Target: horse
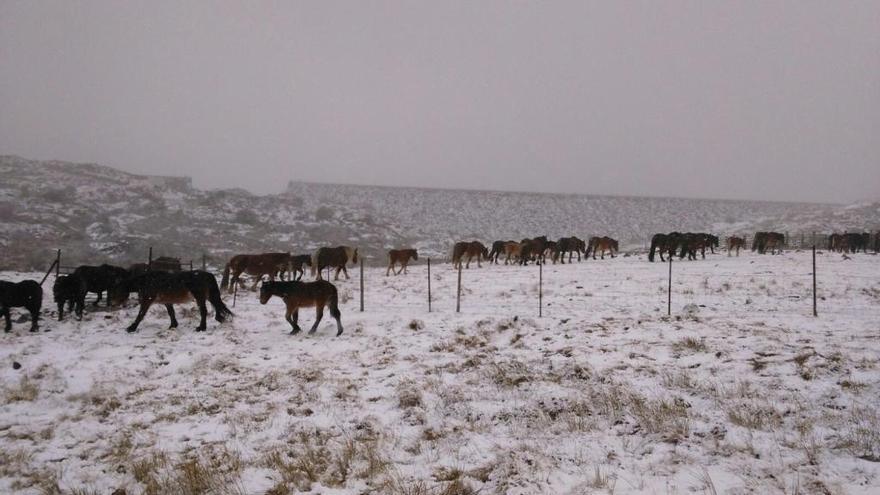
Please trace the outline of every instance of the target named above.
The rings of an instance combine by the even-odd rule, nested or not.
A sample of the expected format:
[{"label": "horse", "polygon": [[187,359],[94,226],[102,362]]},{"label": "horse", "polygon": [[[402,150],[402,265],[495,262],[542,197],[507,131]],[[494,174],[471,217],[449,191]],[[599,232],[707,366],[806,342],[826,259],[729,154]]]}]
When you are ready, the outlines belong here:
[{"label": "horse", "polygon": [[731,256],[732,249],[736,249],[736,254],[738,258],[741,249],[745,247],[745,239],[741,237],[732,236],[727,238],[727,244],[728,256]]},{"label": "horse", "polygon": [[561,264],[565,264],[565,255],[568,254],[568,261],[570,264],[574,253],[577,253],[577,258],[580,263],[581,259],[581,253],[586,251],[586,243],[582,240],[574,236],[572,237],[563,237],[558,240],[556,244],[556,248],[552,256],[554,264],[558,258]]},{"label": "horse", "polygon": [[504,264],[513,264],[521,257],[522,247],[521,243],[513,241],[509,241],[504,244],[504,252],[506,257]]},{"label": "horse", "polygon": [[137,292],[140,307],[136,320],[125,330],[130,333],[135,332],[152,304],[162,304],[166,307],[171,323],[169,328],[176,328],[178,324],[173,306],[195,300],[200,312],[200,323],[196,331],[205,331],[207,313],[206,300],[213,306],[216,321],[221,323],[234,314],[222,301],[220,289],[213,274],[199,270],[174,273],[152,271],[120,282],[113,290],[114,303],[122,304],[130,292]]},{"label": "horse", "polygon": [[[68,311],[74,312],[77,320],[81,320],[82,318],[86,295],[88,291],[88,287],[86,281],[77,275],[72,274],[70,275],[63,275],[57,278],[53,286],[53,292],[54,300],[58,308],[58,321],[63,321],[64,310],[65,302],[68,306]],[[110,299],[108,294],[108,300]]]},{"label": "horse", "polygon": [[[256,290],[257,285],[264,275],[268,275],[272,281],[278,272],[287,269],[291,261],[291,254],[289,252],[285,253],[240,254],[233,256],[225,266],[221,281],[220,286],[232,292],[242,273],[246,273],[255,277],[251,290]],[[230,271],[232,275],[230,278]]]},{"label": "horse", "polygon": [[339,279],[340,272],[344,273],[346,280],[350,278],[347,272],[346,266],[348,262],[355,264],[358,262],[358,249],[347,246],[339,246],[335,247],[322,247],[316,250],[312,256],[312,266],[311,264],[312,275],[316,277],[316,280],[322,280],[321,271],[327,267],[336,268],[335,280]]},{"label": "horse", "polygon": [[260,303],[264,305],[274,296],[280,297],[286,305],[286,312],[285,319],[291,324],[292,328],[290,335],[294,335],[301,331],[298,322],[298,308],[315,306],[316,310],[316,319],[308,334],[314,334],[323,316],[324,306],[329,307],[330,313],[337,323],[337,337],[343,333],[343,327],[341,323],[341,313],[338,307],[338,293],[336,287],[330,282],[322,280],[311,282],[290,281],[286,282],[264,282],[260,290]]},{"label": "horse", "polygon": [[526,265],[530,261],[534,261],[537,263],[544,263],[545,259],[545,253],[548,241],[547,236],[540,236],[530,239],[523,239],[520,243],[521,248],[520,259],[520,265]]},{"label": "horse", "polygon": [[130,276],[127,269],[106,264],[98,266],[93,266],[83,265],[76,268],[73,274],[85,281],[88,292],[92,292],[97,294],[97,298],[92,305],[97,306],[101,300],[104,291],[108,291],[106,307],[110,307],[111,301],[109,291],[121,282]]},{"label": "horse", "polygon": [[499,241],[494,241],[487,257],[489,261],[495,264],[498,264],[498,258],[503,254],[505,254],[505,245],[509,243],[515,241],[505,241],[497,240]]},{"label": "horse", "polygon": [[777,254],[777,249],[781,254],[785,243],[785,238],[784,234],[773,232],[762,232],[764,231],[755,233],[752,245],[752,251],[756,251],[760,254],[764,254],[768,248],[770,249],[772,254]]},{"label": "horse", "polygon": [[870,234],[866,233],[844,233],[848,247],[852,253],[858,253],[860,249],[866,253],[870,243]]},{"label": "horse", "polygon": [[301,280],[305,274],[303,266],[307,266],[311,267],[311,255],[305,254],[303,255],[292,255],[290,258],[290,262],[288,266],[278,272],[279,277],[283,282],[286,272],[290,270],[290,280]]},{"label": "horse", "polygon": [[681,235],[680,249],[681,248],[679,258],[682,259],[687,255],[689,260],[696,260],[696,251],[701,250],[702,259],[705,259],[705,251],[708,246],[711,250],[712,242],[714,242],[709,234],[701,233],[686,233]]},{"label": "horse", "polygon": [[588,258],[592,253],[592,259],[596,260],[596,251],[600,252],[600,259],[604,259],[604,254],[607,250],[613,259],[619,250],[619,245],[617,240],[606,236],[600,237],[594,237],[596,236],[590,238],[589,242],[587,246],[586,255]]},{"label": "horse", "polygon": [[649,261],[653,263],[655,256],[655,252],[659,252],[661,261],[665,261],[663,255],[665,251],[668,256],[672,256],[678,248],[681,242],[681,235],[678,231],[667,234],[657,233],[652,237],[650,249],[648,257]]},{"label": "horse", "polygon": [[[389,272],[394,272],[395,276],[401,273],[407,274],[407,266],[410,259],[414,261],[418,261],[418,252],[414,249],[393,249],[388,251],[389,261],[389,265],[386,271],[386,276],[389,276]],[[400,271],[395,272],[394,268],[397,263],[400,263],[401,267]]]},{"label": "horse", "polygon": [[475,256],[477,260],[478,267],[481,267],[481,259],[488,259],[488,250],[483,244],[478,241],[472,241],[470,242],[458,242],[454,244],[452,257],[453,263],[453,268],[460,268],[462,260],[462,257],[467,256],[467,262],[464,268],[469,268],[469,264]]},{"label": "horse", "polygon": [[0,315],[4,316],[5,320],[4,332],[8,333],[11,329],[10,307],[23,307],[30,313],[31,319],[31,325],[30,332],[36,332],[38,329],[39,314],[42,304],[43,291],[39,284],[35,281],[31,280],[26,280],[16,283],[4,281],[0,281]]}]

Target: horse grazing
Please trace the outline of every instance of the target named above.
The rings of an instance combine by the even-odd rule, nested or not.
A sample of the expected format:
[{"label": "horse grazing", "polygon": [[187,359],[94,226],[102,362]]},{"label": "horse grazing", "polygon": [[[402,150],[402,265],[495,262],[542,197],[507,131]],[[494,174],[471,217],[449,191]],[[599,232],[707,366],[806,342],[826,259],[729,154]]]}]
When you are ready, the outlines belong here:
[{"label": "horse grazing", "polygon": [[489,261],[495,264],[498,264],[498,258],[503,254],[505,254],[505,246],[510,243],[515,241],[498,241],[494,241],[490,250],[488,256]]},{"label": "horse grazing", "polygon": [[731,252],[735,249],[736,251],[736,255],[739,257],[740,249],[745,247],[745,239],[741,237],[732,236],[727,238],[727,244],[728,256],[731,256]]},{"label": "horse grazing", "polygon": [[784,234],[773,232],[756,232],[753,239],[752,247],[752,251],[756,251],[760,254],[765,254],[766,250],[769,248],[772,254],[782,253],[785,242],[785,238]]},{"label": "horse grazing", "polygon": [[[220,286],[232,292],[242,273],[246,273],[255,277],[251,290],[255,290],[257,285],[264,275],[268,275],[272,281],[278,272],[285,270],[289,267],[291,260],[291,256],[289,252],[287,253],[267,253],[251,255],[247,254],[241,254],[233,256],[225,266],[221,281]],[[230,278],[230,271],[232,275]]]},{"label": "horse grazing", "polygon": [[127,269],[106,264],[98,266],[93,266],[83,265],[76,268],[72,275],[74,275],[85,281],[88,292],[97,293],[97,298],[92,305],[97,306],[100,301],[104,291],[108,291],[107,298],[107,307],[111,306],[111,298],[109,292],[122,281],[128,278],[130,275]]},{"label": "horse grazing", "polygon": [[336,268],[334,280],[339,280],[340,271],[345,274],[346,280],[350,278],[347,272],[346,266],[348,262],[355,264],[358,262],[358,249],[347,246],[339,246],[335,247],[322,247],[316,250],[312,256],[312,273],[316,278],[316,280],[322,280],[321,272],[326,268]]},{"label": "horse grazing", "polygon": [[556,247],[552,255],[552,259],[554,263],[558,260],[563,264],[565,263],[565,255],[568,254],[568,262],[571,263],[573,255],[576,252],[578,261],[581,262],[581,253],[586,251],[586,243],[577,237],[572,237],[561,237],[556,243]]},{"label": "horse grazing", "polygon": [[[604,259],[604,255],[607,250],[613,259],[619,251],[619,245],[617,240],[606,236],[602,237],[591,237],[587,246],[586,255],[588,258],[592,253],[592,259],[596,260],[596,252],[600,252],[600,259]],[[661,259],[662,257],[662,251],[661,253]]]},{"label": "horse grazing", "polygon": [[162,304],[166,307],[171,323],[169,328],[176,328],[178,324],[173,306],[175,304],[181,304],[194,300],[199,308],[201,320],[195,331],[205,331],[207,313],[206,300],[213,306],[216,321],[222,323],[233,314],[221,299],[221,292],[214,276],[206,271],[197,270],[175,273],[152,271],[120,282],[113,292],[114,303],[122,304],[130,292],[137,292],[140,309],[135,321],[125,330],[130,333],[135,332],[152,304]]},{"label": "horse grazing", "polygon": [[[389,276],[389,272],[392,272],[396,275],[403,273],[405,274],[409,260],[418,261],[418,252],[414,249],[393,249],[388,251],[389,261],[389,265],[386,271],[386,276]],[[401,267],[400,271],[395,271],[395,265],[399,263]]]},{"label": "horse grazing", "polygon": [[337,321],[337,337],[343,333],[343,327],[341,323],[341,315],[338,305],[338,293],[336,287],[330,282],[323,280],[311,282],[290,281],[286,282],[264,282],[260,290],[260,303],[264,305],[274,296],[280,297],[286,305],[286,313],[285,318],[292,326],[290,336],[302,331],[298,324],[298,312],[300,307],[316,307],[316,319],[308,334],[315,332],[323,316],[324,307],[328,306],[332,317]]},{"label": "horse grazing", "polygon": [[5,320],[5,325],[4,332],[10,332],[11,326],[10,308],[15,307],[23,307],[28,310],[31,316],[31,332],[36,332],[38,329],[39,314],[42,304],[43,291],[39,284],[32,280],[26,280],[16,283],[4,281],[0,281],[0,315],[4,316]]},{"label": "horse grazing", "polygon": [[461,268],[462,257],[467,257],[465,268],[469,268],[469,264],[474,257],[476,256],[478,267],[481,267],[481,259],[488,259],[488,250],[483,244],[478,241],[473,241],[469,242],[459,242],[455,243],[452,254],[453,268]]},{"label": "horse grazing", "polygon": [[[75,313],[77,320],[81,320],[86,296],[88,289],[86,282],[81,277],[72,274],[70,275],[63,275],[57,278],[53,286],[53,292],[54,300],[58,308],[58,321],[62,321],[64,313],[64,305],[68,304],[68,311]],[[107,299],[110,300],[109,294]]]}]

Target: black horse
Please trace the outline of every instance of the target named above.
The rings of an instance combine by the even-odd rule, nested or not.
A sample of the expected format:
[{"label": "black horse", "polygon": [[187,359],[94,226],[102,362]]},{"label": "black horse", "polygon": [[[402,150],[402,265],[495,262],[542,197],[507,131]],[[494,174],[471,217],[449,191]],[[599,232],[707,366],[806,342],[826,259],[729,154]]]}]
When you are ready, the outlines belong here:
[{"label": "black horse", "polygon": [[78,275],[73,274],[69,275],[63,275],[57,278],[54,284],[53,289],[54,300],[58,308],[58,320],[62,322],[64,313],[64,305],[68,304],[68,311],[75,312],[77,320],[82,320],[83,309],[88,288],[86,282]]},{"label": "black horse", "polygon": [[150,272],[121,282],[113,289],[113,299],[115,303],[123,303],[130,292],[137,292],[140,309],[135,321],[127,328],[127,332],[135,332],[151,305],[155,303],[164,304],[171,322],[170,328],[176,328],[178,325],[173,306],[195,300],[200,312],[201,321],[195,331],[204,331],[206,327],[207,308],[206,300],[214,307],[216,321],[221,322],[233,314],[221,299],[220,290],[216,280],[212,274],[199,270],[175,273],[161,272]]},{"label": "black horse", "polygon": [[664,252],[670,257],[674,255],[678,248],[682,243],[682,234],[678,232],[674,232],[667,234],[660,233],[656,234],[652,237],[649,255],[648,256],[649,261],[653,262],[655,258],[655,253],[658,252],[662,261],[666,261],[663,256]]},{"label": "black horse", "polygon": [[94,304],[96,307],[101,300],[103,291],[107,291],[107,306],[109,307],[111,303],[109,291],[115,287],[124,280],[130,277],[128,270],[118,267],[105,264],[98,266],[80,266],[72,273],[85,281],[88,292],[92,292],[97,294],[97,298]]},{"label": "black horse", "polygon": [[5,316],[5,332],[10,332],[11,326],[10,308],[15,307],[23,307],[28,310],[31,316],[31,332],[36,332],[38,329],[39,314],[42,304],[43,291],[39,284],[32,280],[26,280],[16,283],[4,281],[0,281],[0,315]]}]

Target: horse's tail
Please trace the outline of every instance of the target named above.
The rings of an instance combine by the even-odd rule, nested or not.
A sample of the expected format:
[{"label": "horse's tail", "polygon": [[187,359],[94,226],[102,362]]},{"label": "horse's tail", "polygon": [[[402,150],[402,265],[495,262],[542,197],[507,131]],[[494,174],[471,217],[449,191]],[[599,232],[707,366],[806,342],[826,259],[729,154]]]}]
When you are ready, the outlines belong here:
[{"label": "horse's tail", "polygon": [[652,238],[650,249],[648,256],[648,258],[650,262],[654,262],[656,249],[657,249],[657,240],[656,238]]},{"label": "horse's tail", "polygon": [[229,282],[230,274],[230,267],[231,261],[225,265],[220,285],[222,288],[226,289]]},{"label": "horse's tail", "polygon": [[223,323],[228,317],[234,316],[231,310],[226,306],[222,300],[220,289],[214,277],[210,276],[208,291],[208,299],[214,309],[216,321]]}]

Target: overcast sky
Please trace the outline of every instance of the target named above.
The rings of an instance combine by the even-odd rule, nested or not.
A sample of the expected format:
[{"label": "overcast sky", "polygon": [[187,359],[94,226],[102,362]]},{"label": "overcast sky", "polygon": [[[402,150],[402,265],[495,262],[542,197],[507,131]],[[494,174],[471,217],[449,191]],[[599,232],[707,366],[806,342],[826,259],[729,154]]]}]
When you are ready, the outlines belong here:
[{"label": "overcast sky", "polygon": [[280,191],[288,180],[578,193],[849,202],[880,197],[880,1],[515,2],[471,1],[222,2],[0,1],[0,154],[17,154],[29,158],[95,162],[138,173],[192,175],[198,187],[243,187],[259,193]]}]

